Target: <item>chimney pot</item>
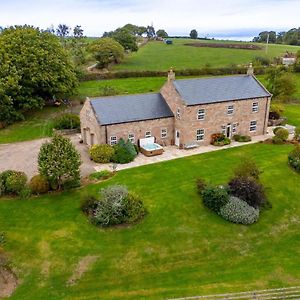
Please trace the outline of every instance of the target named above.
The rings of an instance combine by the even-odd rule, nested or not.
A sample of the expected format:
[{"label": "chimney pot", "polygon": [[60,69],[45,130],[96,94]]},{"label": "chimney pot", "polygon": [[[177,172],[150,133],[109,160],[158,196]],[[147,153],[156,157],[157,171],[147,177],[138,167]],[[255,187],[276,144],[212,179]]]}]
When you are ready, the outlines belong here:
[{"label": "chimney pot", "polygon": [[169,72],[168,73],[168,81],[175,80],[175,74],[172,67],[171,67]]}]

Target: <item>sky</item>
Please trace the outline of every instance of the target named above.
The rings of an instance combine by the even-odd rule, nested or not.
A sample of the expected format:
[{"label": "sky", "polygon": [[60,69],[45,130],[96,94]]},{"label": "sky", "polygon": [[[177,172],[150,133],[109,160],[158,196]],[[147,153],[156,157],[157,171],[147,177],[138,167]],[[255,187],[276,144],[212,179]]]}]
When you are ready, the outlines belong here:
[{"label": "sky", "polygon": [[0,26],[29,24],[42,28],[46,28],[52,25],[55,27],[61,23],[71,26],[81,25],[86,36],[101,36],[104,31],[110,31],[129,23],[146,26],[153,24],[156,30],[163,28],[171,35],[189,35],[190,30],[195,28],[200,36],[249,39],[261,31],[266,30],[284,31],[296,27],[300,27],[300,0],[216,0],[212,1],[202,0],[84,0],[0,0]]}]

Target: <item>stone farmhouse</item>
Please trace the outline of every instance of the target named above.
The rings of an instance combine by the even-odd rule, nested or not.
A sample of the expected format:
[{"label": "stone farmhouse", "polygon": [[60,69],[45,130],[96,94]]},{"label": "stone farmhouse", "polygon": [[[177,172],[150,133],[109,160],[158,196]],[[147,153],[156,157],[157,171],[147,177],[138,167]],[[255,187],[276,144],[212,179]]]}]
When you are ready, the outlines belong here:
[{"label": "stone farmhouse", "polygon": [[141,138],[154,137],[156,143],[163,146],[170,145],[175,145],[181,148],[188,148],[210,144],[212,134],[221,132],[230,138],[235,134],[249,135],[253,136],[266,134],[271,95],[253,74],[253,69],[251,65],[245,75],[176,80],[172,69],[168,74],[168,79],[159,93],[154,93],[87,99],[80,113],[82,138],[84,143],[88,145],[107,143],[113,145],[121,138],[137,144]]}]

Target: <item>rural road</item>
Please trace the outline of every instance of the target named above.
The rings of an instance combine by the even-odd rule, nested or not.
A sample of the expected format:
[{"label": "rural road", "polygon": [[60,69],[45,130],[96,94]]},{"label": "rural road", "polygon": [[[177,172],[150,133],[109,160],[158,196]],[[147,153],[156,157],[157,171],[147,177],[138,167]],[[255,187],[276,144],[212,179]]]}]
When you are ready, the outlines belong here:
[{"label": "rural road", "polygon": [[[0,144],[0,172],[10,169],[15,170],[21,171],[25,172],[29,179],[34,175],[38,174],[38,166],[37,161],[39,150],[41,146],[45,141],[49,140],[49,138],[35,140],[15,143],[5,144]],[[73,135],[69,136],[76,148],[79,152],[81,156],[82,163],[81,168],[81,176],[84,177],[95,171],[94,169],[95,165],[89,158],[86,146],[79,143],[79,135]]]}]

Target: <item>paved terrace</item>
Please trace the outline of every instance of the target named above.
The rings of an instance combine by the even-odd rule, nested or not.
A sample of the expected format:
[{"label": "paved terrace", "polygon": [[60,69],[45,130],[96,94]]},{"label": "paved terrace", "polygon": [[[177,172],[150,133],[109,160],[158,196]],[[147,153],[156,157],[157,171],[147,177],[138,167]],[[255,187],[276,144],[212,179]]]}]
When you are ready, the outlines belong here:
[{"label": "paved terrace", "polygon": [[[274,136],[273,131],[272,131],[274,127],[270,127],[266,135],[257,136],[253,137],[251,142],[242,142],[244,143],[232,141],[230,145],[222,146],[215,146],[211,145],[207,146],[200,146],[196,148],[190,149],[179,149],[175,146],[170,146],[164,147],[164,153],[161,155],[150,157],[146,157],[140,152],[134,161],[130,163],[126,164],[117,164],[117,171],[120,170],[127,169],[160,162],[167,161],[188,156],[205,153],[215,151],[221,151],[226,149],[238,147],[251,144],[257,143],[265,140]],[[110,163],[108,164],[98,164],[95,168],[96,171],[107,170],[112,170],[112,164]],[[292,135],[289,137],[292,138]]]}]

